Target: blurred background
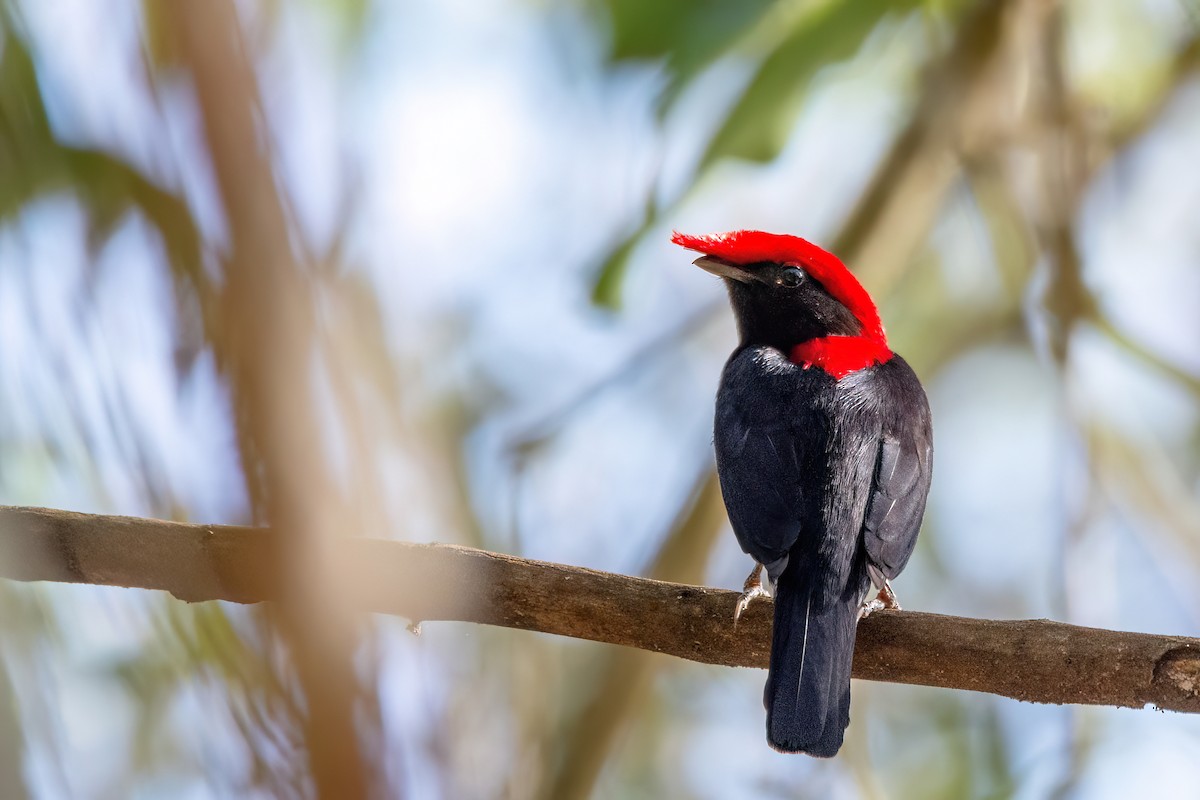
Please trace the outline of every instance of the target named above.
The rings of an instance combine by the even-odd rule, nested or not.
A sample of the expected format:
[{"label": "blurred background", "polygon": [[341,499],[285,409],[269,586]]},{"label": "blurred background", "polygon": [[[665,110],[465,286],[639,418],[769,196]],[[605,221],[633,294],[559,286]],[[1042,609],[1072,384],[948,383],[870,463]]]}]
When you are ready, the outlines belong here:
[{"label": "blurred background", "polygon": [[0,502],[219,523],[271,522],[287,532],[278,559],[290,599],[272,608],[183,603],[151,591],[0,582],[0,797],[352,797],[893,798],[1186,796],[1200,774],[1200,719],[1148,710],[1035,706],[985,695],[857,681],[847,745],[832,762],[777,755],[764,744],[761,673],[529,633],[437,622],[413,637],[402,619],[355,615],[326,573],[339,537],[358,535],[455,543],[603,569],[737,589],[751,564],[732,538],[711,474],[712,395],[735,334],[720,284],[667,242],[672,228],[698,234],[747,227],[800,234],[837,251],[877,298],[893,344],[921,375],[934,409],[937,460],[923,537],[896,590],[908,609],[997,618],[1043,617],[1120,629],[1200,636],[1200,216],[1200,6],[1193,0],[754,0],[738,3],[620,0],[207,0],[0,0]]}]

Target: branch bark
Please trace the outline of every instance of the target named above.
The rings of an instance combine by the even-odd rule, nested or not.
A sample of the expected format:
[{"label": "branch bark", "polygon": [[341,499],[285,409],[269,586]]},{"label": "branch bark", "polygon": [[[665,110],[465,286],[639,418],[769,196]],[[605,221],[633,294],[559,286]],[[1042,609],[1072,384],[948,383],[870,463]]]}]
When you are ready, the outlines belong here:
[{"label": "branch bark", "polygon": [[[543,632],[643,649],[709,664],[761,668],[767,665],[771,620],[769,603],[753,604],[735,631],[731,620],[737,592],[632,577],[447,545],[422,545],[370,539],[347,539],[337,567],[354,576],[355,597],[346,599],[364,609],[421,621],[458,620]],[[856,678],[986,692],[1025,701],[1157,708],[1200,713],[1200,639],[1100,630],[1044,620],[981,620],[906,611],[878,612],[860,624],[854,662]],[[270,565],[272,534],[265,529],[201,525],[43,509],[0,507],[0,577],[24,581],[55,581],[164,590],[187,602],[215,600],[249,603],[275,599],[280,593]]]}]

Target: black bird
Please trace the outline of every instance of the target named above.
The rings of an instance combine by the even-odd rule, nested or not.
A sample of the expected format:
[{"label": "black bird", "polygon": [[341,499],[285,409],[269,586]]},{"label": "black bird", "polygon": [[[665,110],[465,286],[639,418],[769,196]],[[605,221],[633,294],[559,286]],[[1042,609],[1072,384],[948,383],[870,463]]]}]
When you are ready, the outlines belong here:
[{"label": "black bird", "polygon": [[[839,751],[849,719],[851,665],[858,619],[876,608],[898,608],[888,582],[902,571],[914,548],[931,480],[932,454],[931,418],[925,393],[909,365],[889,348],[876,307],[859,282],[835,256],[798,237],[747,230],[701,237],[674,234],[673,242],[704,255],[693,263],[725,280],[741,340],[724,368],[717,397],[714,444],[722,493],[738,543],[756,562],[734,619],[763,591],[759,577],[764,566],[775,597],[771,658],[764,696],[768,743],[777,750],[830,758]],[[872,583],[880,591],[875,601],[864,602]]]}]

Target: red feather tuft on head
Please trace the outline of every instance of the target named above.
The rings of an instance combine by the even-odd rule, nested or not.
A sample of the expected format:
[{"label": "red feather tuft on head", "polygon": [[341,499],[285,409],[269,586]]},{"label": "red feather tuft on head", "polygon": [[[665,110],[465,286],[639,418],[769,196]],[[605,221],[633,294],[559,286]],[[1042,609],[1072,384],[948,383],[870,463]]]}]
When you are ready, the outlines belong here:
[{"label": "red feather tuft on head", "polygon": [[803,269],[824,287],[827,292],[850,310],[862,325],[863,335],[881,343],[887,343],[878,312],[868,293],[854,276],[835,255],[800,237],[747,230],[740,230],[727,233],[695,236],[674,232],[670,241],[685,248],[737,265],[747,265],[760,262],[770,262],[797,266]]}]

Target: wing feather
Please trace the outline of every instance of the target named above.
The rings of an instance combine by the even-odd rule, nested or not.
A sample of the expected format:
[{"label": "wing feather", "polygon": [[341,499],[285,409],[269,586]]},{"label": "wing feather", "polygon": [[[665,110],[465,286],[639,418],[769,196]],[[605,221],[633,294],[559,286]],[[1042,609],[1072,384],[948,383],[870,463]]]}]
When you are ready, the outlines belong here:
[{"label": "wing feather", "polygon": [[801,535],[806,506],[804,487],[809,484],[807,470],[811,470],[823,451],[822,426],[811,403],[816,393],[805,384],[818,378],[788,363],[781,353],[769,348],[751,348],[734,355],[726,367],[718,400],[714,442],[723,496],[732,526],[743,549],[762,564],[773,565],[772,573],[782,572],[788,553]]},{"label": "wing feather", "polygon": [[931,475],[931,448],[927,440],[916,431],[906,430],[883,436],[880,441],[876,472],[863,525],[864,542],[869,559],[888,579],[894,578],[904,567],[913,551],[923,516]]}]

